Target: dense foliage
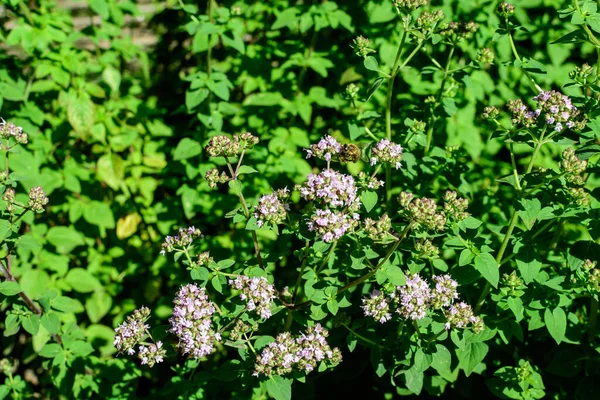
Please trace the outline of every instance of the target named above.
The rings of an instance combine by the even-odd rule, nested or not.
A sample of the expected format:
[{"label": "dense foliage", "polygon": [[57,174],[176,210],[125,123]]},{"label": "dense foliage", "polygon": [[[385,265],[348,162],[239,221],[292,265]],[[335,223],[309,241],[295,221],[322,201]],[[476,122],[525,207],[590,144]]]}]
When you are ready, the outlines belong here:
[{"label": "dense foliage", "polygon": [[[514,5],[494,0],[222,1],[168,1],[153,8],[128,0],[92,0],[71,10],[50,0],[2,0],[0,34],[0,315],[0,398],[98,398],[281,399],[335,396],[555,399],[597,397],[600,359],[597,324],[600,287],[600,110],[600,16],[596,0],[515,0]],[[139,31],[157,38],[150,49],[139,44]]]}]

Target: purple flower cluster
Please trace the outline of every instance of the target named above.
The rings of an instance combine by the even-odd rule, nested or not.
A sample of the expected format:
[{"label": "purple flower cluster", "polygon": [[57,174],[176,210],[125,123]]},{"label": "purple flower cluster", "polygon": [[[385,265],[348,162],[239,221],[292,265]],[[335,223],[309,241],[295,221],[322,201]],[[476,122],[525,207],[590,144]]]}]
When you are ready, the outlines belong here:
[{"label": "purple flower cluster", "polygon": [[325,361],[335,365],[341,361],[341,353],[338,348],[331,348],[326,339],[328,335],[328,331],[319,324],[309,328],[306,332],[295,338],[289,332],[285,332],[277,336],[276,340],[263,349],[261,353],[257,357],[254,374],[255,376],[264,375],[285,375],[291,373],[293,369],[308,373],[314,370],[320,362]]},{"label": "purple flower cluster", "polygon": [[397,312],[407,319],[416,320],[421,319],[425,317],[430,305],[431,294],[431,290],[427,282],[417,274],[407,277],[405,285],[396,287],[396,292],[392,293],[391,297],[398,305]]},{"label": "purple flower cluster", "polygon": [[522,125],[526,127],[530,127],[540,123],[544,123],[553,128],[554,131],[561,132],[566,128],[578,130],[584,127],[585,121],[579,111],[572,103],[571,98],[556,91],[543,91],[532,99],[537,103],[535,110],[531,110],[522,100],[517,100],[509,101],[507,106],[512,115],[512,121],[514,125]]},{"label": "purple flower cluster", "polygon": [[390,306],[389,300],[384,293],[378,290],[374,290],[369,297],[363,298],[361,307],[363,310],[365,315],[368,316],[373,317],[374,320],[379,322],[384,323],[391,319]]},{"label": "purple flower cluster", "polygon": [[146,307],[142,307],[134,311],[132,315],[128,316],[125,321],[116,328],[113,344],[119,352],[124,352],[130,355],[135,354],[135,346],[142,341],[147,334],[148,327],[150,326],[145,323],[150,315],[150,310]]},{"label": "purple flower cluster", "polygon": [[181,288],[173,302],[175,304],[172,316],[169,320],[171,327],[170,331],[178,337],[179,341],[178,345],[182,350],[183,354],[190,354],[196,359],[207,356],[215,351],[215,343],[221,340],[221,335],[212,328],[212,316],[216,310],[215,306],[208,298],[205,289],[193,284],[188,284]]},{"label": "purple flower cluster", "polygon": [[370,160],[370,164],[373,165],[377,164],[378,162],[383,163],[388,163],[395,164],[395,168],[398,169],[401,167],[402,153],[403,149],[402,149],[401,145],[392,142],[387,139],[382,139],[371,149],[372,156]]},{"label": "purple flower cluster", "polygon": [[164,241],[162,245],[161,255],[172,252],[177,248],[183,248],[192,244],[194,239],[202,237],[201,231],[193,226],[186,228],[179,228],[178,234],[174,236],[167,236]]},{"label": "purple flower cluster", "polygon": [[336,157],[342,150],[342,146],[336,139],[329,135],[322,138],[317,144],[312,144],[309,149],[305,149],[307,159],[313,157],[323,159],[329,163],[335,155]]},{"label": "purple flower cluster", "polygon": [[8,139],[13,138],[17,143],[22,144],[26,144],[28,141],[28,135],[24,133],[22,128],[15,125],[11,122],[6,122],[4,119],[0,118],[0,139]]},{"label": "purple flower cluster", "polygon": [[384,186],[385,182],[382,180],[376,179],[375,177],[369,176],[363,172],[361,171],[358,175],[358,185],[363,188],[371,189],[375,190],[380,188]]},{"label": "purple flower cluster", "polygon": [[445,328],[448,330],[454,327],[466,329],[470,323],[476,333],[482,331],[484,327],[483,322],[480,317],[474,315],[471,306],[464,302],[460,302],[449,306],[449,307],[443,311],[446,318]]},{"label": "purple flower cluster", "polygon": [[317,209],[308,222],[308,230],[316,232],[321,239],[326,242],[331,242],[339,239],[349,230],[355,227],[358,223],[359,215],[355,213],[351,215],[347,213],[339,211],[332,211],[328,209],[323,210]]},{"label": "purple flower cluster", "polygon": [[268,195],[265,195],[260,198],[254,210],[254,216],[257,220],[258,227],[262,227],[265,223],[275,225],[279,224],[285,221],[289,207],[289,206],[283,202],[289,197],[289,191],[287,188],[281,189]]},{"label": "purple flower cluster", "polygon": [[265,277],[250,277],[241,275],[235,279],[229,280],[229,283],[233,288],[241,291],[240,299],[246,302],[246,308],[250,311],[255,311],[261,318],[266,319],[272,316],[271,308],[273,300],[276,298],[276,291],[273,285],[269,283]]},{"label": "purple flower cluster", "polygon": [[154,365],[163,361],[166,354],[166,350],[162,348],[162,342],[158,340],[155,344],[141,345],[138,352],[138,357],[141,361],[141,365],[147,365],[152,368]]},{"label": "purple flower cluster", "polygon": [[406,277],[406,284],[402,286],[397,286],[388,298],[381,291],[376,290],[368,297],[363,298],[363,310],[366,316],[372,317],[377,321],[381,323],[387,322],[391,317],[391,302],[396,306],[395,311],[407,320],[419,320],[424,318],[428,312],[441,310],[447,321],[446,330],[451,327],[464,328],[471,326],[476,333],[484,329],[483,321],[474,315],[470,306],[463,302],[457,303],[459,296],[457,291],[458,283],[448,275],[434,275],[432,279],[434,284],[432,289],[429,283],[418,274],[411,274]]},{"label": "purple flower cluster", "polygon": [[299,187],[300,194],[305,200],[312,201],[318,201],[325,205],[333,207],[348,207],[357,209],[361,204],[357,196],[357,188],[353,176],[342,174],[332,169],[327,169],[318,174],[309,174],[307,182],[302,186]]}]

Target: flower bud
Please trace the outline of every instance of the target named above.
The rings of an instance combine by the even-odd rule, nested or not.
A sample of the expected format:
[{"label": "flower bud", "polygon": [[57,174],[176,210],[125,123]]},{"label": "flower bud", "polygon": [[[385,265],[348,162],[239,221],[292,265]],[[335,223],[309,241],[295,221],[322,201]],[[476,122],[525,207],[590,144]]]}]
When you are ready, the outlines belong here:
[{"label": "flower bud", "polygon": [[491,64],[494,62],[495,56],[494,52],[490,49],[488,48],[484,48],[480,50],[479,49],[477,57],[477,61],[483,64]]},{"label": "flower bud", "polygon": [[506,2],[502,2],[498,5],[497,10],[498,14],[502,17],[508,18],[509,17],[515,14],[515,6],[511,4]]},{"label": "flower bud", "polygon": [[370,53],[375,52],[375,50],[371,48],[372,46],[372,42],[367,38],[362,36],[358,36],[353,40],[354,46],[352,46],[355,50],[356,55],[366,58]]},{"label": "flower bud", "polygon": [[40,213],[44,211],[44,206],[48,203],[49,199],[46,196],[43,190],[39,185],[30,189],[28,206],[32,211]]}]

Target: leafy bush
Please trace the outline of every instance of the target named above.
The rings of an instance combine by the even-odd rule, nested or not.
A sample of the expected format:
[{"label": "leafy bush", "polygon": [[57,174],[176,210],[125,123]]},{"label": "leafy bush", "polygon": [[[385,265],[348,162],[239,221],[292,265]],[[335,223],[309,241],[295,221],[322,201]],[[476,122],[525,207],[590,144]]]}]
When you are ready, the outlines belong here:
[{"label": "leafy bush", "polygon": [[[595,1],[431,1],[419,0],[220,2],[169,2],[148,15],[148,5],[130,1],[98,0],[70,11],[47,0],[27,3],[5,0],[1,11],[8,21],[1,29],[0,108],[1,257],[1,398],[257,398],[324,397],[333,391],[344,396],[446,396],[512,398],[596,398],[599,354],[597,324],[600,283],[599,122],[600,14]],[[156,40],[151,51],[138,44],[137,36],[150,31]]]}]

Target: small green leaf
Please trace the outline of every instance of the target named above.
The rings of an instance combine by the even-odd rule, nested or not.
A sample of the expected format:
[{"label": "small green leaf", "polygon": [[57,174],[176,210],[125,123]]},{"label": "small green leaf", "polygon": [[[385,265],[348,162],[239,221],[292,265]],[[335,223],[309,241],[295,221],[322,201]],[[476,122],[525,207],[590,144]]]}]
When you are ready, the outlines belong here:
[{"label": "small green leaf", "polygon": [[563,339],[566,333],[567,324],[567,320],[566,315],[563,309],[558,307],[551,311],[547,308],[544,313],[544,321],[548,330],[550,334],[559,345]]},{"label": "small green leaf", "polygon": [[173,153],[173,159],[177,161],[184,160],[198,155],[202,152],[202,148],[200,144],[194,140],[187,138],[183,138],[178,144]]},{"label": "small green leaf", "polygon": [[522,199],[520,202],[522,209],[518,211],[518,213],[528,230],[531,230],[536,221],[539,214],[541,210],[541,202],[537,199]]},{"label": "small green leaf", "polygon": [[85,269],[81,268],[75,268],[70,270],[65,279],[66,282],[76,291],[82,293],[88,293],[101,288],[102,286],[98,279]]},{"label": "small green leaf", "polygon": [[372,191],[364,191],[361,195],[361,201],[365,208],[367,212],[370,212],[376,205],[378,200],[378,196],[376,192]]},{"label": "small green leaf", "polygon": [[378,62],[376,58],[372,56],[369,56],[365,58],[364,63],[365,68],[372,71],[378,71],[379,69],[379,67]]},{"label": "small green leaf", "polygon": [[46,344],[41,350],[39,353],[40,356],[47,358],[53,358],[59,354],[62,350],[62,349],[60,345],[56,343],[49,343],[51,344]]},{"label": "small green leaf", "polygon": [[39,316],[34,314],[30,314],[29,316],[25,317],[21,317],[21,323],[23,327],[26,331],[32,335],[36,335],[38,333],[40,324],[40,318]]},{"label": "small green leaf", "polygon": [[459,365],[465,372],[466,376],[470,375],[478,364],[484,359],[487,354],[489,349],[488,345],[482,342],[477,342],[473,343],[467,343],[463,349],[457,349],[456,353],[459,360]]},{"label": "small green leaf", "polygon": [[74,312],[78,310],[82,310],[82,306],[80,302],[74,299],[64,296],[59,296],[52,301],[52,308],[59,311],[69,313]]},{"label": "small green leaf", "polygon": [[16,295],[22,291],[20,286],[18,282],[12,281],[5,281],[0,283],[0,293],[4,295],[5,296],[12,296]]},{"label": "small green leaf", "polygon": [[59,332],[60,326],[60,320],[57,314],[53,312],[48,312],[50,313],[45,313],[41,318],[41,323],[47,331],[51,334],[56,334]]},{"label": "small green leaf", "polygon": [[483,253],[476,256],[474,265],[477,270],[481,273],[486,280],[496,288],[497,288],[499,280],[499,268],[497,263],[493,256],[489,253]]}]

